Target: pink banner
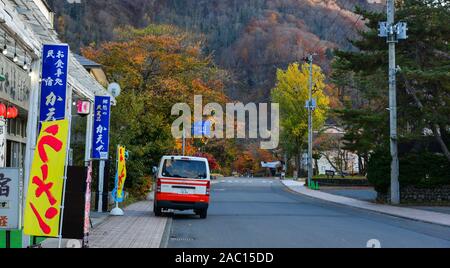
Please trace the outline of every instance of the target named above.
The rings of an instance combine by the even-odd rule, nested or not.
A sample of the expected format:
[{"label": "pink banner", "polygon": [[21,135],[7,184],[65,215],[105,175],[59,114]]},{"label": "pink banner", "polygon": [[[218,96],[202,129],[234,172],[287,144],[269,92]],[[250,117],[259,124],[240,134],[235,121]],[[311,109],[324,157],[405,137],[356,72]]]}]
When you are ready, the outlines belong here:
[{"label": "pink banner", "polygon": [[87,234],[90,232],[90,219],[91,199],[91,193],[92,173],[92,162],[91,160],[88,169],[87,177],[86,182],[86,186],[85,207],[85,216],[84,229],[84,233]]}]

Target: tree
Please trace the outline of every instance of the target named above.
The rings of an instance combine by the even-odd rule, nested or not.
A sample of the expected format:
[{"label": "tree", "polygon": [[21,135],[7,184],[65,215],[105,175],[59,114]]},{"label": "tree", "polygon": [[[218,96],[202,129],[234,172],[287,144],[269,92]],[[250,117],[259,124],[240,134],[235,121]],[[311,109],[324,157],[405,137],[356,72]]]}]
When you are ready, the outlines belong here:
[{"label": "tree", "polygon": [[[399,66],[398,83],[399,131],[400,142],[405,139],[420,138],[426,130],[433,135],[443,154],[450,163],[448,132],[450,121],[450,77],[450,49],[448,42],[450,35],[450,15],[450,0],[410,0],[398,2],[397,20],[407,22],[409,30],[407,40],[402,40],[397,47],[397,61]],[[378,22],[385,20],[385,14],[373,12],[365,12],[358,8],[357,13],[361,14],[367,23],[367,31],[361,32],[361,38],[353,42],[358,51],[347,52],[338,50],[334,66],[336,78],[340,74],[344,74],[339,81],[341,86],[356,89],[357,95],[346,95],[353,104],[340,111],[342,121],[349,133],[346,137],[348,148],[356,151],[363,155],[367,155],[378,146],[386,146],[389,139],[387,109],[388,105],[387,92],[387,74],[388,58],[385,40],[377,36]]]},{"label": "tree", "polygon": [[[289,65],[286,71],[282,70],[278,70],[277,75],[277,85],[272,91],[272,100],[280,104],[281,130],[281,146],[286,153],[291,156],[295,156],[297,165],[298,172],[300,172],[300,155],[303,150],[303,146],[307,137],[308,129],[308,112],[304,105],[309,98],[309,64],[304,64],[300,67],[298,63],[294,63]],[[313,65],[313,96],[317,101],[317,107],[314,111],[313,116],[315,130],[319,130],[324,124],[329,107],[329,98],[323,93],[326,86],[325,81],[325,76],[319,66]]]},{"label": "tree", "polygon": [[118,82],[123,90],[122,95],[117,98],[117,106],[112,108],[111,129],[111,152],[115,151],[114,147],[118,144],[125,145],[131,154],[128,163],[128,175],[127,186],[137,197],[143,197],[149,186],[149,178],[151,174],[151,167],[157,164],[162,155],[172,152],[176,149],[176,143],[171,134],[171,125],[174,119],[170,116],[172,106],[177,103],[193,103],[193,95],[203,95],[204,100],[222,103],[227,99],[223,92],[224,80],[227,74],[213,65],[210,56],[202,54],[202,43],[193,36],[174,27],[165,25],[150,25],[143,29],[138,29],[127,27],[116,30],[116,41],[101,44],[99,48],[92,46],[82,49],[84,56],[102,64],[110,81]]}]

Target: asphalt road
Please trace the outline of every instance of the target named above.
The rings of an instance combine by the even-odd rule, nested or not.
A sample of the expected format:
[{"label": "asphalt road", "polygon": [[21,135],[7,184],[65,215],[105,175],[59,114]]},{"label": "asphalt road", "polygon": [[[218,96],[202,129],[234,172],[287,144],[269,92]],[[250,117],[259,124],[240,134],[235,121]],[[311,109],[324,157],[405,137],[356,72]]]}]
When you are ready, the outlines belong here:
[{"label": "asphalt road", "polygon": [[168,248],[331,248],[365,248],[369,240],[376,239],[381,242],[381,247],[396,247],[405,248],[428,247],[441,247],[450,248],[450,228],[441,226],[413,221],[365,211],[305,197],[288,191],[279,181],[268,179],[248,179],[226,178],[213,185],[211,206],[207,220],[201,220],[190,212],[178,212],[173,215],[168,215],[173,218],[169,233]]}]

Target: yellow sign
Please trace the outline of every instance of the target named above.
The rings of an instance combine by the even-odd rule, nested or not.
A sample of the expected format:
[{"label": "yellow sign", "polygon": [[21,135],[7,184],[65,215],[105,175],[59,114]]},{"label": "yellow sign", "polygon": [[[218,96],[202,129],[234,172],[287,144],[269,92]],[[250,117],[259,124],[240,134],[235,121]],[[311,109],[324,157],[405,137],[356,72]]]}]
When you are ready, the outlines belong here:
[{"label": "yellow sign", "polygon": [[62,121],[44,122],[38,139],[30,175],[27,196],[24,219],[24,232],[26,235],[43,237],[57,237],[59,234],[61,211],[61,203],[63,196],[64,176],[67,152],[68,126],[68,120],[60,120]]},{"label": "yellow sign", "polygon": [[126,164],[126,155],[125,157],[126,152],[126,148],[119,145],[118,150],[118,166],[117,183],[116,201],[119,202],[123,202],[124,196],[124,187],[127,175]]}]

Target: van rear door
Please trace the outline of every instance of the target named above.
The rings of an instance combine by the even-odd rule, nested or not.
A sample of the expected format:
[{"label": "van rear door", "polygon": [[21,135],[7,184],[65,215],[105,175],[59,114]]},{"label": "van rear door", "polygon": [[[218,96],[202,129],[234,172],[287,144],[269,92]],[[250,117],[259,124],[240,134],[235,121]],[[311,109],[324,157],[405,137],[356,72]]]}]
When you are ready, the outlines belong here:
[{"label": "van rear door", "polygon": [[198,159],[184,158],[175,159],[174,157],[169,159],[164,159],[162,165],[160,180],[160,193],[168,193],[184,195],[209,195],[210,182],[209,179],[209,169],[207,161]]}]

